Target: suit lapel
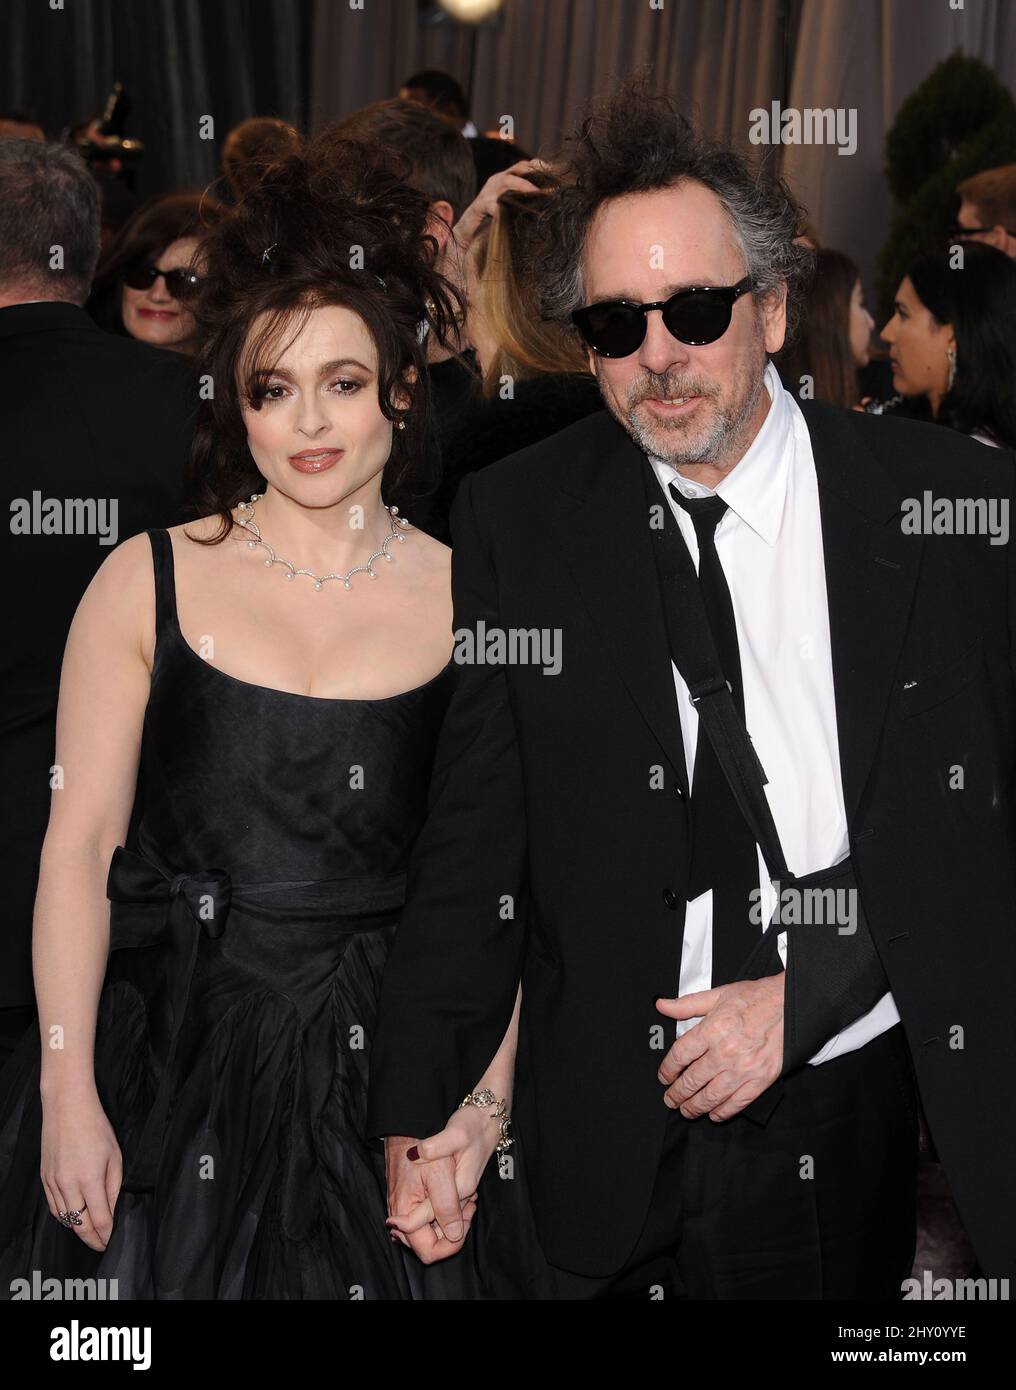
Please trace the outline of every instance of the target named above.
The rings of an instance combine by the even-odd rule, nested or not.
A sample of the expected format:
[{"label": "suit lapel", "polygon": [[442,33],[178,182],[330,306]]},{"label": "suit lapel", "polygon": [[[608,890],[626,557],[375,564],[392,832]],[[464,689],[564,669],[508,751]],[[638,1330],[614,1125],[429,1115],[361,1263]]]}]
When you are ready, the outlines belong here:
[{"label": "suit lapel", "polygon": [[680,719],[646,505],[642,454],[620,425],[604,415],[604,435],[595,450],[579,457],[559,485],[567,495],[558,548],[602,637],[606,659],[612,663],[657,740],[686,796],[688,787]]},{"label": "suit lapel", "polygon": [[904,536],[900,524],[901,500],[887,473],[858,437],[847,413],[801,401],[810,436],[818,479],[841,771],[847,822],[852,825],[871,768],[886,713],[890,690],[902,648],[923,546],[921,537]]},{"label": "suit lapel", "polygon": [[[810,402],[800,402],[810,434],[818,481],[841,771],[848,824],[853,822],[874,758],[903,641],[920,563],[922,538],[903,535],[899,522],[900,498],[887,473],[859,439],[847,413]],[[653,556],[642,474],[643,454],[619,424],[605,415],[603,437],[565,470],[560,485],[567,508],[562,518],[560,552],[603,638],[605,652],[653,732],[686,794],[688,789],[682,736],[661,597]]]}]

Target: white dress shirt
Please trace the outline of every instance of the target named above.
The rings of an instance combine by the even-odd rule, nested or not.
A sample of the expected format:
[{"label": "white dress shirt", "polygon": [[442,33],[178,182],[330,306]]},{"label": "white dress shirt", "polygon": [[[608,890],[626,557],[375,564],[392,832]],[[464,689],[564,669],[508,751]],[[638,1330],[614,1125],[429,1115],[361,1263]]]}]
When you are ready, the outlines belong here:
[{"label": "white dress shirt", "polygon": [[[699,550],[691,517],[671,498],[670,482],[687,498],[719,495],[728,505],[715,531],[715,547],[731,596],[739,647],[746,725],[769,781],[765,789],[789,870],[799,876],[836,864],[850,853],[841,779],[818,487],[809,431],[796,401],[784,388],[771,362],[763,378],[771,402],[764,423],[744,456],[713,490],[680,475],[668,462],[649,456],[697,568]],[[712,889],[687,904],[678,993],[682,995],[712,987]],[[900,1020],[892,995],[887,992],[869,1012],[826,1042],[809,1061],[816,1064],[861,1047]],[[683,678],[673,665],[689,786],[692,782],[699,721]],[[770,921],[777,897],[757,846],[762,911],[760,933]],[[781,960],[786,964],[786,932],[777,938]],[[698,1020],[677,1021],[678,1036]]]}]

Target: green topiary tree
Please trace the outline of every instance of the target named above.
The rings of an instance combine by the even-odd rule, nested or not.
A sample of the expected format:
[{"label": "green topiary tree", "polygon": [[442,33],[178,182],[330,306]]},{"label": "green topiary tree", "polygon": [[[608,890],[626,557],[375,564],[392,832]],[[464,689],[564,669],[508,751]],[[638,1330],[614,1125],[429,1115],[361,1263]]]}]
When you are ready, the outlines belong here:
[{"label": "green topiary tree", "polygon": [[903,103],[886,138],[886,176],[897,205],[888,238],[879,257],[879,280],[876,295],[882,322],[891,314],[895,292],[910,262],[925,253],[943,247],[948,229],[954,225],[958,209],[957,184],[979,171],[1016,161],[1016,102],[994,72],[983,62],[956,52],[937,66]]}]

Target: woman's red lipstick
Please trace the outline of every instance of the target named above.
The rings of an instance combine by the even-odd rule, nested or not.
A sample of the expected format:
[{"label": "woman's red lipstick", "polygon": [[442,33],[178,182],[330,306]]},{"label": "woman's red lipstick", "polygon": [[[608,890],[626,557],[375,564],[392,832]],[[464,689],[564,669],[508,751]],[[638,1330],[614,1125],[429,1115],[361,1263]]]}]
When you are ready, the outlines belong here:
[{"label": "woman's red lipstick", "polygon": [[321,448],[303,451],[288,458],[292,467],[298,471],[305,473],[317,473],[322,472],[334,465],[342,456],[345,451],[341,449],[329,448]]}]

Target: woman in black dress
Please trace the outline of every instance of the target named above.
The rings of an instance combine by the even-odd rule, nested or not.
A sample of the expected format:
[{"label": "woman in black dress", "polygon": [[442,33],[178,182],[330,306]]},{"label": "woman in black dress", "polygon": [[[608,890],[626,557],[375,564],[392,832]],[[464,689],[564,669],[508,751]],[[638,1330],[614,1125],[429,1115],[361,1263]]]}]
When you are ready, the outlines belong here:
[{"label": "woman in black dress", "polygon": [[[446,337],[462,309],[454,290],[434,271],[425,200],[352,145],[339,162],[310,153],[281,165],[208,240],[203,367],[208,406],[195,449],[197,520],[130,538],[107,558],[81,602],[69,637],[62,675],[51,818],[42,857],[33,946],[40,1019],[0,1074],[0,1298],[31,1277],[116,1279],[119,1299],[484,1298],[475,1241],[449,1241],[435,1221],[439,1258],[424,1266],[385,1229],[384,1155],[364,1139],[366,1081],[377,988],[403,900],[408,853],[424,815],[433,745],[454,684],[449,551],[386,506],[420,446],[426,409],[423,327]],[[494,1150],[500,1130],[472,1106],[455,1117],[474,1137],[479,1171]],[[476,1083],[510,1100],[512,1037]],[[476,1212],[475,1193],[461,1194],[467,1223]]]}]

